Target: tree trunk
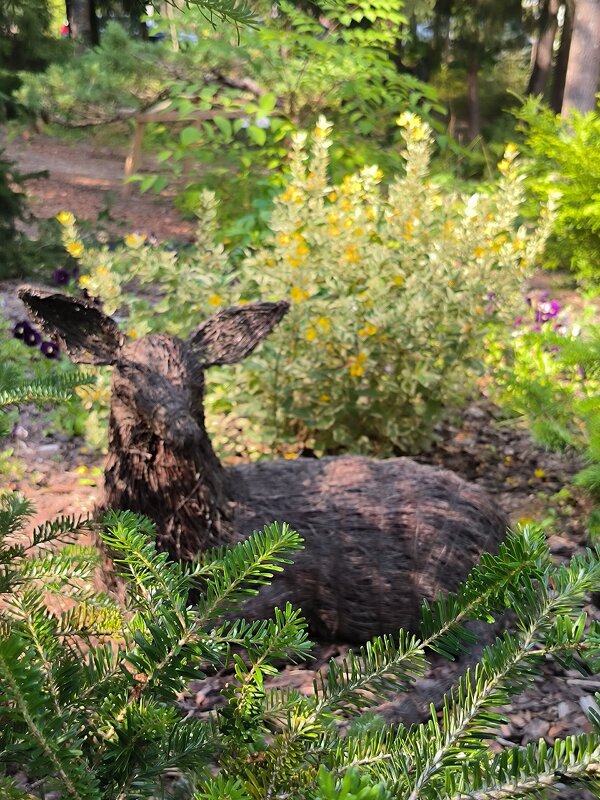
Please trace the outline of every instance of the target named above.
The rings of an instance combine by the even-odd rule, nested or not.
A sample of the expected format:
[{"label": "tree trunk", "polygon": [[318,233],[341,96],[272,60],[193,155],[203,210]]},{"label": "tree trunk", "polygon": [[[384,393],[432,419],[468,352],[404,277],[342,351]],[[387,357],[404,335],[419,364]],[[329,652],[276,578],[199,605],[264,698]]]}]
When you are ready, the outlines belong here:
[{"label": "tree trunk", "polygon": [[560,113],[562,107],[566,74],[568,63],[572,35],[574,7],[573,6],[573,0],[567,0],[564,6],[565,12],[562,29],[560,37],[560,43],[555,66],[550,105],[552,109],[556,114]]},{"label": "tree trunk", "polygon": [[85,45],[90,45],[93,41],[92,18],[92,7],[91,0],[69,0],[67,7],[67,11],[70,34],[71,38]]},{"label": "tree trunk", "polygon": [[530,95],[544,95],[547,87],[552,65],[554,43],[558,27],[557,17],[560,5],[559,0],[546,0],[540,15],[538,37],[535,47],[535,58],[526,93]]},{"label": "tree trunk", "polygon": [[564,118],[573,110],[585,113],[594,109],[596,105],[596,95],[600,73],[600,0],[576,0],[571,44],[561,113]]},{"label": "tree trunk", "polygon": [[470,61],[468,66],[467,79],[468,120],[468,131],[470,139],[473,140],[479,136],[481,131],[481,119],[479,89],[479,64],[477,58],[473,57]]}]

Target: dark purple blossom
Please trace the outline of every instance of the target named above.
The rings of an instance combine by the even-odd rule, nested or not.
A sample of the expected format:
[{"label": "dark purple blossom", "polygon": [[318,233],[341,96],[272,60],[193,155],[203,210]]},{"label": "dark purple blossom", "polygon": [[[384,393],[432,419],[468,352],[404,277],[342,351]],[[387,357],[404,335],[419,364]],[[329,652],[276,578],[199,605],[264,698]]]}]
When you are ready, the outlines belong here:
[{"label": "dark purple blossom", "polygon": [[556,317],[559,313],[561,309],[561,305],[558,301],[552,300],[554,301],[547,301],[539,303],[535,313],[535,318],[536,322],[543,324]]},{"label": "dark purple blossom", "polygon": [[516,327],[517,327],[523,324],[523,319],[521,316],[517,316],[514,320],[513,322],[513,326]]},{"label": "dark purple blossom", "polygon": [[68,284],[71,277],[69,273],[65,268],[59,268],[54,271],[53,276],[53,282],[58,285],[64,285]]},{"label": "dark purple blossom", "polygon": [[39,332],[32,328],[24,334],[23,340],[26,345],[30,347],[36,347],[40,344],[41,340],[41,336]]},{"label": "dark purple blossom", "polygon": [[24,340],[25,336],[32,330],[31,325],[25,320],[16,323],[12,330],[13,337],[19,339]]},{"label": "dark purple blossom", "polygon": [[586,376],[586,372],[584,368],[580,365],[578,365],[577,368],[577,373],[582,380],[585,380]]},{"label": "dark purple blossom", "polygon": [[493,303],[494,302],[497,300],[497,294],[494,292],[489,292],[487,295],[487,297],[488,301]]},{"label": "dark purple blossom", "polygon": [[51,359],[55,359],[59,357],[60,351],[58,345],[51,341],[43,341],[40,346],[40,350],[45,357]]}]

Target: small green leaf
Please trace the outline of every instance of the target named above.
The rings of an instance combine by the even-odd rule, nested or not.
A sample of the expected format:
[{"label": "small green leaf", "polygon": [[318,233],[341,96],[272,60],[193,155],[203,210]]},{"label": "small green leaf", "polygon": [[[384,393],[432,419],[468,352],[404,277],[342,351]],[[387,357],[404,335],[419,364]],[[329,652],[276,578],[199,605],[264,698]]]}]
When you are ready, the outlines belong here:
[{"label": "small green leaf", "polygon": [[261,111],[268,114],[275,108],[277,100],[275,94],[271,93],[266,93],[259,98],[258,105]]},{"label": "small green leaf", "polygon": [[262,146],[266,143],[266,134],[265,130],[255,125],[251,125],[247,130],[249,136],[257,145]]},{"label": "small green leaf", "polygon": [[218,116],[213,119],[214,123],[219,129],[228,142],[232,137],[232,124],[230,120],[224,117]]},{"label": "small green leaf", "polygon": [[200,132],[197,127],[192,126],[188,126],[182,130],[180,134],[180,138],[181,144],[185,146],[189,146],[199,141],[202,137]]}]

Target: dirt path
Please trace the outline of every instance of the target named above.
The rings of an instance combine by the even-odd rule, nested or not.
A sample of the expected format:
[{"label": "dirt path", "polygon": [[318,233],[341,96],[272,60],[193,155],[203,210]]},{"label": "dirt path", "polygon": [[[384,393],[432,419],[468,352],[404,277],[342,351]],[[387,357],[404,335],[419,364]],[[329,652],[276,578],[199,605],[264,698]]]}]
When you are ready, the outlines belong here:
[{"label": "dirt path", "polygon": [[179,239],[193,235],[193,224],[184,220],[174,207],[172,198],[166,191],[159,196],[148,194],[141,195],[134,186],[128,195],[123,184],[123,171],[128,142],[124,137],[122,148],[111,148],[80,142],[66,142],[37,134],[19,137],[6,145],[6,156],[16,162],[23,173],[48,170],[49,177],[28,182],[28,193],[31,211],[39,218],[53,217],[61,210],[71,210],[78,218],[92,221],[97,219],[99,213],[108,208],[110,216],[108,229],[120,234],[132,231],[153,233],[161,239]]}]

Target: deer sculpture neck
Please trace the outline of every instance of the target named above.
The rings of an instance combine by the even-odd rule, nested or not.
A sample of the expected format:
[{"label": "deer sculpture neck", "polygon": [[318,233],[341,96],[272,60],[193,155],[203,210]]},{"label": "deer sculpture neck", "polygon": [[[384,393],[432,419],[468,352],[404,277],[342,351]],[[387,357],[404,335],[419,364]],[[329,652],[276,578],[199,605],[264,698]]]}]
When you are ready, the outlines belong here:
[{"label": "deer sculpture neck", "polygon": [[206,432],[203,407],[204,379],[201,371],[195,372],[189,366],[188,347],[181,340],[165,335],[155,335],[124,344],[113,373],[112,390],[113,397],[109,425],[109,453],[105,473],[105,507],[126,508],[148,516],[155,521],[172,557],[189,560],[201,549],[231,543],[232,534],[229,525],[230,505],[225,492],[224,471]]}]

